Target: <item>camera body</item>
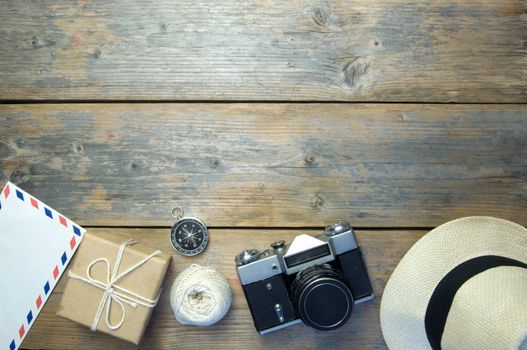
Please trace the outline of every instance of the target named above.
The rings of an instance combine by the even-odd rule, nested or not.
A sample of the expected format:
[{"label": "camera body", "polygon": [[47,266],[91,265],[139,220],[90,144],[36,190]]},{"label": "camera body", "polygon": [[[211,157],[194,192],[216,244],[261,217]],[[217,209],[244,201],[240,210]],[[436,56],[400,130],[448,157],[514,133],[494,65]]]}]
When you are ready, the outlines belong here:
[{"label": "camera body", "polygon": [[237,272],[257,330],[261,335],[302,322],[318,330],[327,331],[337,329],[349,319],[353,309],[353,305],[373,298],[373,291],[364,260],[352,229],[348,223],[341,221],[327,227],[325,232],[315,237],[306,234],[298,235],[288,247],[284,241],[273,242],[270,249],[260,252],[254,249],[243,250],[235,259]]}]

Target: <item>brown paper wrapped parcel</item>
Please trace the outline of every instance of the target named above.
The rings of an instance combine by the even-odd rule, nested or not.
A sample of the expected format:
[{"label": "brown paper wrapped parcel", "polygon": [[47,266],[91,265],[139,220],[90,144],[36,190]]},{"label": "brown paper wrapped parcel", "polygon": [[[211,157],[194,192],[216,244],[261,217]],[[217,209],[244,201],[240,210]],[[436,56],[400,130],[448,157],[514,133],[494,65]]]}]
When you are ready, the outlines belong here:
[{"label": "brown paper wrapped parcel", "polygon": [[107,237],[87,232],[75,256],[68,274],[68,279],[57,314],[71,320],[90,327],[93,331],[97,330],[134,343],[139,344],[150,317],[159,297],[161,285],[170,262],[170,255],[163,253],[128,240],[112,236]]}]

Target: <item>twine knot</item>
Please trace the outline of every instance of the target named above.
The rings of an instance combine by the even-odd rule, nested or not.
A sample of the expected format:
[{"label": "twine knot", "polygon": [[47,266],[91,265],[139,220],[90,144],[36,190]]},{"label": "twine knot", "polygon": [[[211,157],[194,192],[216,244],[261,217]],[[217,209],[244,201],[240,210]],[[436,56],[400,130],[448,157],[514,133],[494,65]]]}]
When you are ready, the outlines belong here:
[{"label": "twine knot", "polygon": [[[115,284],[122,278],[138,268],[155,256],[160,255],[161,251],[157,250],[118,275],[118,270],[122,260],[126,246],[138,243],[134,240],[130,239],[123,242],[120,246],[113,270],[111,271],[109,260],[103,257],[95,259],[87,266],[86,273],[86,277],[80,276],[68,270],[68,277],[83,281],[104,291],[91,327],[91,331],[96,331],[99,321],[106,306],[106,313],[105,322],[107,327],[112,330],[119,329],[124,322],[126,315],[125,303],[135,309],[139,305],[151,308],[155,307],[159,299],[159,294],[156,299],[152,300],[141,296]],[[94,278],[91,273],[91,268],[98,263],[105,263],[107,270],[106,281],[101,281]],[[121,319],[115,324],[110,323],[110,313],[112,301],[119,305],[121,310]]]}]

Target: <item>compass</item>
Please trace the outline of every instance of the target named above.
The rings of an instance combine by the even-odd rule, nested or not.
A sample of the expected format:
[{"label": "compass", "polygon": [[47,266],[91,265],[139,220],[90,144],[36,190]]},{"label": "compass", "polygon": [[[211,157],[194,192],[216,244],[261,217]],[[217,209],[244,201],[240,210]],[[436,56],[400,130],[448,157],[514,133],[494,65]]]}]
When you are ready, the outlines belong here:
[{"label": "compass", "polygon": [[[180,253],[186,256],[193,256],[202,252],[206,247],[208,243],[208,231],[204,223],[199,220],[200,219],[189,217],[183,219],[183,210],[178,207],[173,209],[172,214],[177,217],[177,221],[172,227],[170,236],[173,247]],[[179,214],[175,215],[176,209]]]}]

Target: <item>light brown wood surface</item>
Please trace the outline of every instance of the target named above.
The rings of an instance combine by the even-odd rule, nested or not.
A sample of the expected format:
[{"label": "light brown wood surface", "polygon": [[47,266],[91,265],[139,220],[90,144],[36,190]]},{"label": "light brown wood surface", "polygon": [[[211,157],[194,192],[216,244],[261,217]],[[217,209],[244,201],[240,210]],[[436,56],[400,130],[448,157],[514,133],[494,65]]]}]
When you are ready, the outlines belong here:
[{"label": "light brown wood surface", "polygon": [[[239,251],[248,248],[266,249],[272,241],[283,239],[289,242],[300,233],[317,234],[320,230],[216,229],[210,232],[211,241],[206,251],[197,257],[187,258],[175,253],[164,283],[160,302],[155,310],[140,347],[146,349],[199,349],[203,348],[226,349],[282,348],[295,349],[335,348],[348,349],[386,349],[380,333],[379,309],[383,288],[389,276],[402,256],[426,231],[407,231],[357,230],[356,235],[364,254],[376,296],[374,300],[357,305],[349,322],[335,332],[317,332],[304,325],[296,325],[282,331],[263,336],[257,334],[235,271],[234,258]],[[169,293],[172,282],[179,273],[193,263],[214,267],[227,278],[233,293],[233,304],[227,316],[217,325],[203,328],[180,325],[175,319],[170,308]],[[55,315],[64,285],[64,276],[54,291],[23,344],[26,348],[81,349],[127,349],[135,346],[110,336],[92,332],[87,328]],[[119,235],[124,239],[132,237],[142,243],[167,252],[173,252],[169,242],[169,228],[151,229],[147,228],[137,229],[100,228],[87,230],[110,235]]]},{"label": "light brown wood surface", "polygon": [[123,1],[2,1],[0,15],[0,99],[108,100],[288,100],[456,102],[527,102],[526,17],[527,6],[525,1],[510,0],[440,1],[301,1],[197,1],[193,0]]},{"label": "light brown wood surface", "polygon": [[171,208],[181,205],[188,215],[198,216],[212,227],[319,227],[342,218],[350,218],[356,227],[432,227],[454,218],[469,215],[495,215],[527,225],[527,109],[525,105],[426,105],[266,104],[41,104],[35,105],[0,105],[0,175],[3,182],[10,180],[82,224],[114,226],[172,225]]}]

